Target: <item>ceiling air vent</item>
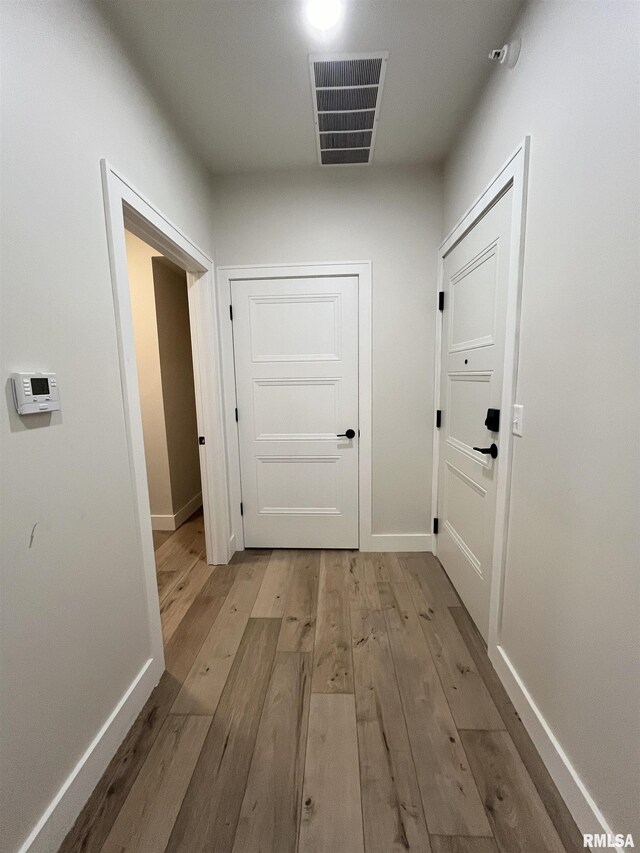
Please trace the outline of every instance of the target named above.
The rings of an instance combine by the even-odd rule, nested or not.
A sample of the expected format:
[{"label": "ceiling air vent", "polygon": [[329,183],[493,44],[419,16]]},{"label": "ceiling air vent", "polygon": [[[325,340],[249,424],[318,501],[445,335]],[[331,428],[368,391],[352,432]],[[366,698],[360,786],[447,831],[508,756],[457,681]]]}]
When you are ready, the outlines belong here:
[{"label": "ceiling air vent", "polygon": [[388,52],[371,54],[313,55],[309,57],[318,158],[321,165],[371,164],[380,109]]}]

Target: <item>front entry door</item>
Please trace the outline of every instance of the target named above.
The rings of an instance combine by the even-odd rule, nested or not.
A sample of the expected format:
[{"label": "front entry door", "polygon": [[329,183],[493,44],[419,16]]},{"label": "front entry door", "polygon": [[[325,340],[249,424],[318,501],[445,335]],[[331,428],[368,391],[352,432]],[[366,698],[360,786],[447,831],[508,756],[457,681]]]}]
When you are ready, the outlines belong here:
[{"label": "front entry door", "polygon": [[441,359],[442,366],[440,395],[442,414],[440,441],[438,490],[439,534],[437,540],[437,554],[482,635],[488,637],[498,467],[500,463],[500,432],[511,428],[509,413],[500,412],[499,431],[494,417],[485,425],[489,409],[499,410],[501,405],[513,189],[509,189],[453,248],[444,259],[444,305]]},{"label": "front entry door", "polygon": [[307,548],[358,548],[358,276],[233,281],[232,303],[244,533],[246,547]]}]

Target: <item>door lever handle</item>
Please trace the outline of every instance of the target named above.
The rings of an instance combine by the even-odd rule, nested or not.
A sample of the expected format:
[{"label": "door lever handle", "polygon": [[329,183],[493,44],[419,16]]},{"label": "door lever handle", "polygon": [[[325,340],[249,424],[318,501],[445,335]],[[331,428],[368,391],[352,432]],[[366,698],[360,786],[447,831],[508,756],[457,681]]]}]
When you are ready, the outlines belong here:
[{"label": "door lever handle", "polygon": [[353,439],[356,435],[355,430],[351,429],[347,429],[345,433],[343,434],[338,434],[337,437],[345,437],[349,439]]},{"label": "door lever handle", "polygon": [[490,455],[492,459],[496,459],[498,455],[498,448],[496,444],[492,443],[490,447],[487,448],[473,447],[473,449],[483,454]]}]

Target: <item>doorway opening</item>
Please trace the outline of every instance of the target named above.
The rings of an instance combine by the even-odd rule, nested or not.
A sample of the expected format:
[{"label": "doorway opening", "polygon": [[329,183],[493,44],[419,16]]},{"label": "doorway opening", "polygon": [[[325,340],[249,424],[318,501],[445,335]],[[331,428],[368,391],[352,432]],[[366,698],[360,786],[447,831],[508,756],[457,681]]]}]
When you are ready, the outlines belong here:
[{"label": "doorway opening", "polygon": [[[149,656],[146,667],[151,683],[156,683],[164,670],[164,642],[176,627],[189,603],[189,594],[197,594],[198,578],[210,575],[210,566],[227,564],[232,554],[226,445],[222,405],[223,394],[219,357],[218,308],[213,276],[213,261],[142,196],[104,160],[101,164],[125,425],[128,445],[133,511],[139,536],[140,576],[147,605]],[[190,395],[175,398],[164,415],[184,420],[186,408],[195,403],[196,432],[193,436],[193,411],[182,425],[182,437],[177,440],[178,445],[196,443],[200,471],[201,495],[182,492],[182,498],[172,496],[169,510],[153,512],[155,527],[180,527],[170,539],[160,545],[166,557],[182,548],[192,561],[184,578],[190,592],[186,595],[168,563],[155,559],[142,406],[147,380],[139,375],[134,324],[134,306],[127,249],[134,237],[141,241],[151,265],[150,278],[163,278],[167,288],[179,286],[168,294],[180,303],[164,309],[163,323],[169,328],[169,338],[176,337],[177,314],[188,321],[190,342],[183,331],[180,360],[174,353],[165,366],[165,381],[159,368],[159,388],[167,387],[189,372],[187,354],[191,352],[191,375],[182,381],[191,388]],[[176,604],[165,604],[161,619],[158,579],[182,594]],[[182,469],[173,477],[176,485],[188,466],[182,461]],[[169,463],[169,443],[165,431],[166,467]],[[202,515],[187,521],[202,503]],[[194,459],[190,460],[192,474],[197,468]],[[154,286],[152,304],[157,305]],[[156,319],[161,319],[156,305]],[[182,361],[180,375],[177,364]],[[185,282],[187,299],[184,304]]]},{"label": "doorway opening", "polygon": [[145,458],[163,637],[165,644],[173,632],[176,612],[183,599],[198,590],[198,577],[206,577],[199,563],[206,563],[206,546],[202,505],[202,488],[188,296],[186,272],[128,229],[125,238]]}]

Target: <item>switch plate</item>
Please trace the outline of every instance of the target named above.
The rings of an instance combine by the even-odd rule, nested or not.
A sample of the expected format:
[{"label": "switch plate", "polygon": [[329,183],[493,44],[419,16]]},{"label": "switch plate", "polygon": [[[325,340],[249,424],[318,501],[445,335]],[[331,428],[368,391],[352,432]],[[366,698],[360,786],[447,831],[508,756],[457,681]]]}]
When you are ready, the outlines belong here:
[{"label": "switch plate", "polygon": [[514,404],[513,408],[512,431],[514,435],[522,437],[523,435],[523,416],[524,406],[520,404]]}]

